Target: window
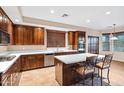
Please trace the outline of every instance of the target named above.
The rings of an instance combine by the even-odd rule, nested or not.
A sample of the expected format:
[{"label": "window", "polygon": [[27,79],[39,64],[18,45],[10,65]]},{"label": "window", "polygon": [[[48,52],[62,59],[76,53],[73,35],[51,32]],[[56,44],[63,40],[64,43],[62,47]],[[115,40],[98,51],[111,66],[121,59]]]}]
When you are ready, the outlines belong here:
[{"label": "window", "polygon": [[110,49],[110,37],[109,39],[110,34],[108,33],[104,34],[102,34],[102,45],[103,51],[109,51]]},{"label": "window", "polygon": [[113,50],[116,51],[124,52],[124,32],[121,32],[113,34],[118,38],[118,40],[114,40],[113,43]]}]

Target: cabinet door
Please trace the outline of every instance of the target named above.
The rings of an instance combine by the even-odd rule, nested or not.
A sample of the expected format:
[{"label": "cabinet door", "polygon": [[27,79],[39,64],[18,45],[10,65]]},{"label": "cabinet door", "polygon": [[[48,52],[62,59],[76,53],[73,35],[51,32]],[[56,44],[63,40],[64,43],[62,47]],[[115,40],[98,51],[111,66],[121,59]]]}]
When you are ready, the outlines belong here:
[{"label": "cabinet door", "polygon": [[45,66],[44,65],[44,55],[30,55],[29,57],[28,55],[28,60],[30,63],[29,62],[30,65],[30,69],[34,69],[37,68]]},{"label": "cabinet door", "polygon": [[7,31],[7,19],[6,15],[3,14],[2,22],[3,26],[2,24],[3,28],[4,29],[2,30]]},{"label": "cabinet door", "polygon": [[74,42],[73,46],[74,44],[73,49],[75,49],[73,50],[78,49],[78,32],[75,32],[74,35]]},{"label": "cabinet door", "polygon": [[44,45],[44,31],[43,30],[45,29],[41,28],[34,28],[34,38],[33,36],[34,44],[37,45]]},{"label": "cabinet door", "polygon": [[20,62],[20,58],[16,60],[15,64],[13,64],[11,68],[12,70],[11,76],[12,80],[12,86],[17,86],[19,84],[20,76],[21,76],[20,69],[21,69],[20,66],[21,65]]},{"label": "cabinet door", "polygon": [[29,69],[33,69],[36,68],[37,63],[36,65],[37,60],[35,55],[29,55],[28,58],[29,63],[28,61],[30,67],[29,68]]},{"label": "cabinet door", "polygon": [[33,28],[32,27],[28,27],[27,30],[28,35],[27,36],[27,45],[33,45]]},{"label": "cabinet door", "polygon": [[9,19],[8,21],[8,28],[7,29],[9,30],[7,30],[10,35],[10,44],[13,45],[14,43],[13,30],[13,24]]},{"label": "cabinet door", "polygon": [[0,30],[1,28],[3,32],[4,31],[8,32],[8,23],[9,19],[2,9],[0,7]]},{"label": "cabinet door", "polygon": [[22,56],[21,59],[21,69],[22,71],[30,69],[30,64],[27,57],[29,56]]},{"label": "cabinet door", "polygon": [[19,45],[23,45],[23,38],[24,40],[23,36],[24,32],[23,30],[24,30],[22,26],[15,26],[14,29],[14,41],[15,39],[14,44]]},{"label": "cabinet door", "polygon": [[28,45],[29,40],[28,42],[28,40],[29,32],[27,27],[23,27],[23,45]]},{"label": "cabinet door", "polygon": [[36,65],[37,63],[37,68],[42,67],[44,67],[44,55],[37,55],[36,58],[37,60]]},{"label": "cabinet door", "polygon": [[1,30],[3,26],[2,22],[2,20],[3,14],[2,16],[2,11],[0,9],[0,28]]},{"label": "cabinet door", "polygon": [[74,32],[68,32],[68,43],[69,45],[73,45],[74,39]]},{"label": "cabinet door", "polygon": [[44,55],[28,55],[26,56],[22,56],[21,59],[21,69],[22,71],[26,70],[33,69],[41,67],[45,66],[44,65]]}]

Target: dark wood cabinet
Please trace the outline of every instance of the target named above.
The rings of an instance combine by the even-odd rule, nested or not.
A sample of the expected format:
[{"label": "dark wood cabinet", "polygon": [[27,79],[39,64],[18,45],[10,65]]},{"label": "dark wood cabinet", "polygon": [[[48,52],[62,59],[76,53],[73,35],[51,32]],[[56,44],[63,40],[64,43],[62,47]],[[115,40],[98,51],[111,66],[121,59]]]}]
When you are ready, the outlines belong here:
[{"label": "dark wood cabinet", "polygon": [[34,33],[33,31],[34,37],[33,35],[34,40],[33,38],[34,42],[35,45],[44,44],[44,29],[42,28],[34,28]]},{"label": "dark wood cabinet", "polygon": [[69,33],[68,31],[68,44],[70,45],[74,45],[74,32],[70,31]]},{"label": "dark wood cabinet", "polygon": [[[7,35],[7,39],[5,42],[8,42],[7,40],[8,40],[9,39],[9,43],[7,43],[8,44],[13,44],[13,23],[12,22],[6,14],[2,9],[0,6],[0,32],[5,33],[9,35],[9,38],[8,37]],[[6,43],[1,43],[1,45],[5,45],[7,44]]]},{"label": "dark wood cabinet", "polygon": [[23,35],[24,32],[22,31],[24,31],[23,28],[24,27],[19,26],[21,27],[17,26],[19,27],[14,26],[14,44],[19,45],[23,44],[23,38],[24,40]]},{"label": "dark wood cabinet", "polygon": [[17,45],[44,45],[44,28],[34,27],[30,26],[18,25],[14,25],[14,44]]},{"label": "dark wood cabinet", "polygon": [[[85,36],[86,33],[82,31],[69,31],[68,34],[68,44],[71,45],[72,45],[72,49],[76,50],[80,48],[80,45],[81,47],[82,48],[83,47],[85,50],[85,43],[86,39],[85,41],[86,35]],[[83,44],[82,47],[80,44],[80,40],[83,40]]]},{"label": "dark wood cabinet", "polygon": [[21,56],[21,70],[23,71],[37,68],[44,67],[44,55],[40,54],[35,54],[37,55],[25,55]]},{"label": "dark wood cabinet", "polygon": [[3,20],[3,14],[1,8],[0,10],[0,29],[3,29],[3,22],[2,24]]},{"label": "dark wood cabinet", "polygon": [[2,73],[0,74],[1,80],[0,81],[0,85],[5,86],[17,86],[19,83],[20,78],[21,74],[20,69],[21,71],[20,65],[21,67],[20,60],[21,59],[17,59],[15,63],[4,73]]},{"label": "dark wood cabinet", "polygon": [[50,30],[47,29],[47,47],[65,47],[65,32],[64,31]]},{"label": "dark wood cabinet", "polygon": [[0,6],[0,28],[1,30],[7,32],[11,32],[8,30],[12,30],[8,28],[11,28],[9,26],[11,25],[12,27],[11,23],[12,25],[12,22],[6,14],[2,9]]},{"label": "dark wood cabinet", "polygon": [[11,69],[12,69],[11,75],[12,79],[11,77],[12,81],[12,85],[11,83],[12,86],[17,86],[19,83],[21,75],[21,71],[20,73],[21,69],[21,62],[20,58],[12,65]]},{"label": "dark wood cabinet", "polygon": [[74,64],[65,64],[59,60],[55,58],[54,61],[55,59],[55,78],[58,83],[63,86],[66,86],[74,84],[75,84],[77,81],[78,83],[80,78],[78,77],[82,77],[74,70]]}]

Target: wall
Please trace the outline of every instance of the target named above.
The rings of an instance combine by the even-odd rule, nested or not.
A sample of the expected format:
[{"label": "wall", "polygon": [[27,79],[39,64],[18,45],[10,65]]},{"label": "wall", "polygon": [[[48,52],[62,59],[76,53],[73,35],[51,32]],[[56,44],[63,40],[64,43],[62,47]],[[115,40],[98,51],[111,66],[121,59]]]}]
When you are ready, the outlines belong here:
[{"label": "wall", "polygon": [[[113,51],[112,50],[112,45],[113,45],[111,40],[110,42],[110,51],[102,51],[102,33],[108,33],[113,32],[113,29],[109,29],[107,30],[102,30],[100,34],[100,40],[101,38],[100,43],[100,54],[104,54],[113,53],[114,55],[113,59],[115,60],[124,62],[124,52],[119,52],[115,51],[117,52]],[[116,28],[116,32],[124,32],[124,26]]]}]

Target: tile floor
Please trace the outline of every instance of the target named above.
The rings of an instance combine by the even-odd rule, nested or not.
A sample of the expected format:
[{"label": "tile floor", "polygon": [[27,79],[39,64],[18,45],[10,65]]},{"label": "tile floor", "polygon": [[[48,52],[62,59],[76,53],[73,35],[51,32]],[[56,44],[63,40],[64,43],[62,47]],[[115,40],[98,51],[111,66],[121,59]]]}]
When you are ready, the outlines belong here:
[{"label": "tile floor", "polygon": [[[28,71],[22,72],[22,74],[19,85],[22,86],[59,86],[59,85],[55,79],[55,67],[47,67],[49,68],[44,68],[32,70]],[[111,80],[110,86],[120,86],[124,85],[124,63],[122,62],[113,62],[111,66],[110,75],[110,82]],[[94,80],[94,84],[95,86],[99,86],[100,84],[100,79],[95,78]],[[91,85],[91,80],[89,79],[86,80],[86,84],[87,86]],[[74,85],[78,86],[82,86],[83,85],[81,80],[80,82]],[[109,85],[106,83],[107,81],[105,78],[103,82],[104,85]]]}]

